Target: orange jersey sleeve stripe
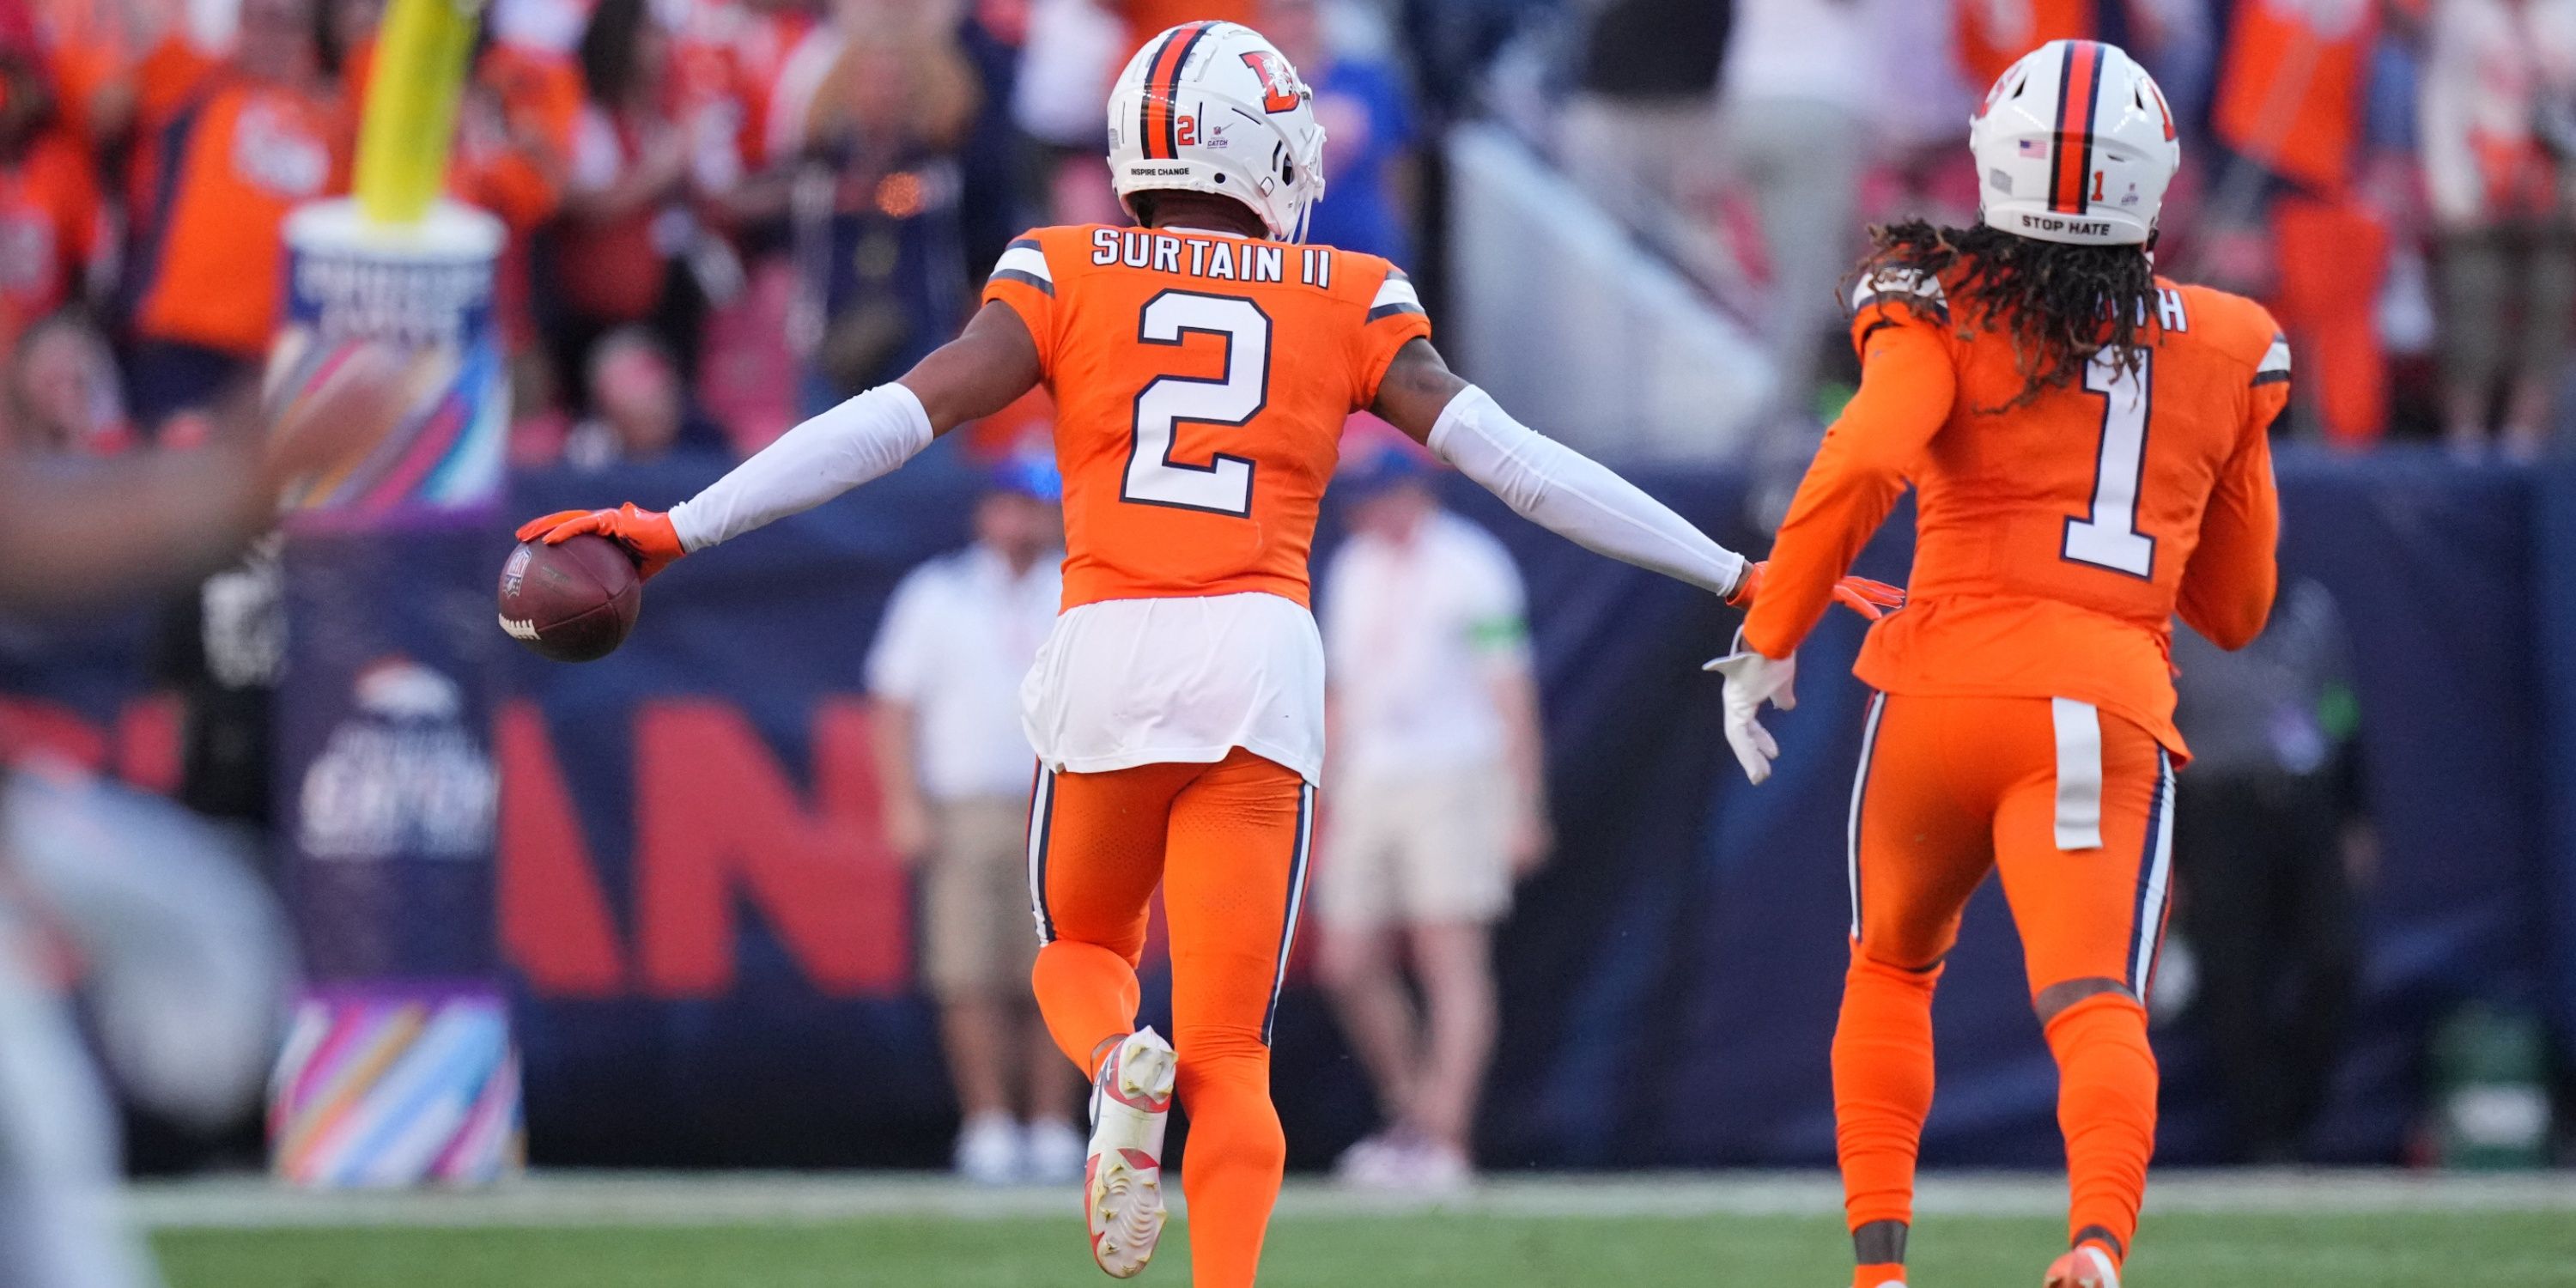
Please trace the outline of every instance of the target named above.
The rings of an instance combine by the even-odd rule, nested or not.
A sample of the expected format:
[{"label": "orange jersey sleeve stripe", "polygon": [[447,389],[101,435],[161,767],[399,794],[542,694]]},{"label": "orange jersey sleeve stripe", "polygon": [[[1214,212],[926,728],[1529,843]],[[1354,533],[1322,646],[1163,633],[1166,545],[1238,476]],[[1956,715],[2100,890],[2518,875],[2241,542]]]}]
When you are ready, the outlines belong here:
[{"label": "orange jersey sleeve stripe", "polygon": [[1038,355],[1042,379],[1052,379],[1055,363],[1054,284],[1043,241],[1032,233],[1010,242],[981,294],[982,304],[1003,304],[1016,314],[1030,334]]}]

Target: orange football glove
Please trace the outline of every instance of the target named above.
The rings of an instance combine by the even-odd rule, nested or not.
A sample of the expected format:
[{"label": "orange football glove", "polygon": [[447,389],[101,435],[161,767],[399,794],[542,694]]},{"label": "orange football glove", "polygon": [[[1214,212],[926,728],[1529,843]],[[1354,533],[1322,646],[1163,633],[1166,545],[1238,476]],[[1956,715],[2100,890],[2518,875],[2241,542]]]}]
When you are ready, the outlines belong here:
[{"label": "orange football glove", "polygon": [[640,578],[648,580],[686,553],[666,512],[643,510],[630,502],[617,509],[559,511],[523,524],[516,533],[517,540],[559,544],[573,536],[587,534],[603,536],[622,545],[637,564]]},{"label": "orange football glove", "polygon": [[[1886,610],[1904,607],[1907,594],[1902,588],[1865,578],[1847,576],[1838,580],[1832,591],[1834,599],[1870,621],[1880,620]],[[1756,600],[1767,569],[1767,561],[1749,563],[1742,582],[1728,598],[1729,605],[1750,609]]]}]

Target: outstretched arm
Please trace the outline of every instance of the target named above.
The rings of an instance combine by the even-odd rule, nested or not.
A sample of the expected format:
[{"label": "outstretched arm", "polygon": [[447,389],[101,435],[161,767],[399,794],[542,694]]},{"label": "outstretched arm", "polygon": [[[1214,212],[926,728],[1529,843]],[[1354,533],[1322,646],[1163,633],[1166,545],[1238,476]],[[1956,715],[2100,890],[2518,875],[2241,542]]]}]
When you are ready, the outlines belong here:
[{"label": "outstretched arm", "polygon": [[805,421],[667,514],[637,509],[562,512],[533,521],[519,530],[519,539],[556,543],[582,533],[596,533],[620,541],[636,556],[647,577],[680,557],[821,504],[898,467],[956,425],[997,412],[1038,384],[1041,373],[1036,345],[1021,317],[1007,305],[987,303],[958,338],[938,348],[894,383],[875,387]]},{"label": "outstretched arm", "polygon": [[1039,364],[1034,342],[1016,312],[1002,304],[986,304],[959,337],[933,351],[895,383],[871,389],[802,423],[670,513],[683,550],[693,552],[820,504],[891,471],[956,425],[999,411],[1038,382]]},{"label": "outstretched arm", "polygon": [[1928,321],[1909,318],[1891,304],[1892,319],[1868,325],[1863,342],[1863,375],[1859,391],[1825,438],[1799,487],[1775,542],[1759,601],[1747,618],[1743,636],[1745,646],[1773,659],[1788,657],[1822,616],[1837,583],[1904,491],[1906,473],[1948,418],[1956,395],[1956,377],[1937,329]]},{"label": "outstretched arm", "polygon": [[1519,514],[1593,551],[1687,582],[1723,597],[1733,596],[1746,582],[1750,565],[1742,556],[1717,544],[1680,516],[1610,470],[1513,420],[1491,397],[1455,374],[1426,339],[1406,342],[1384,374],[1372,410],[1506,502]]},{"label": "outstretched arm", "polygon": [[920,399],[936,434],[944,434],[959,424],[996,414],[1039,384],[1042,374],[1037,345],[1018,311],[997,301],[983,305],[956,339],[930,353],[897,381]]},{"label": "outstretched arm", "polygon": [[1722,699],[1725,736],[1752,784],[1766,781],[1780,749],[1758,717],[1765,703],[1786,710],[1794,708],[1795,649],[1849,582],[1847,568],[1904,490],[1906,472],[1946,421],[1956,397],[1956,378],[1936,325],[1937,295],[1911,293],[1886,301],[1874,289],[1884,285],[1920,292],[1922,285],[1910,279],[1865,282],[1855,325],[1863,360],[1862,386],[1817,451],[1779,532],[1758,599],[1738,635],[1736,652],[1707,664],[1727,677]]}]

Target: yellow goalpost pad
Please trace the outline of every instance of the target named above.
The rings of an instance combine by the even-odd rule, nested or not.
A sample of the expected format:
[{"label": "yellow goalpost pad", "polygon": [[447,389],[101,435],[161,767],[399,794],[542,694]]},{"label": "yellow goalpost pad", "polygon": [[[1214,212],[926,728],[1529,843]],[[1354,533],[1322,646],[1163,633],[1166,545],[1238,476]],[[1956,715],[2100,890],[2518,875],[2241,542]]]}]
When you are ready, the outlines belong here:
[{"label": "yellow goalpost pad", "polygon": [[353,191],[363,216],[380,225],[410,225],[425,219],[441,191],[481,0],[392,0],[383,22],[362,115]]}]

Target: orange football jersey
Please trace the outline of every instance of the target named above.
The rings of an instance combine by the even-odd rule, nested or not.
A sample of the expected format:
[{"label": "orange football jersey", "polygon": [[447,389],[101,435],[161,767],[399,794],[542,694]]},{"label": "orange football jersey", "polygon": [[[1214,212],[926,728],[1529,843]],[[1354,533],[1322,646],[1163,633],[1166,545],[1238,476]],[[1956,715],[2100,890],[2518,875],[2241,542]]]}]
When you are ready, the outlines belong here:
[{"label": "orange football jersey", "polygon": [[280,232],[289,213],[305,202],[345,191],[352,140],[335,100],[247,82],[224,86],[173,123],[160,158],[164,169],[136,274],[142,285],[134,326],[143,337],[186,342],[251,359],[265,353],[283,316],[287,257]]},{"label": "orange football jersey", "polygon": [[2246,0],[2235,6],[2212,109],[2213,130],[2229,147],[2323,196],[2339,196],[2351,179],[2365,111],[2364,101],[2380,26],[2377,0]]},{"label": "orange football jersey", "polygon": [[88,150],[78,137],[58,128],[40,131],[13,163],[0,167],[0,352],[27,326],[76,296],[101,240],[102,201]]},{"label": "orange football jersey", "polygon": [[1039,229],[1010,243],[983,295],[1014,310],[1032,334],[1056,409],[1054,440],[1065,489],[1064,607],[1106,600],[1265,592],[1308,604],[1308,556],[1321,496],[1338,460],[1338,440],[1347,416],[1374,403],[1380,379],[1401,345],[1430,333],[1429,323],[1409,282],[1384,259],[1351,251],[1202,232],[1088,225]]},{"label": "orange football jersey", "polygon": [[1158,33],[1187,22],[1206,20],[1222,20],[1251,26],[1259,16],[1251,0],[1126,0],[1113,6],[1127,22],[1129,44],[1140,44]]},{"label": "orange football jersey", "polygon": [[2267,431],[2288,397],[2289,351],[2269,313],[2249,299],[2163,281],[2136,368],[2097,358],[2079,384],[2049,389],[2013,408],[2027,383],[2013,339],[1979,316],[1952,316],[1938,282],[1897,271],[1862,283],[1853,327],[1864,356],[1863,392],[1828,434],[1781,531],[1762,593],[1745,627],[1747,643],[1774,657],[1787,654],[1822,615],[1831,586],[1911,481],[1917,493],[1917,543],[1907,606],[1873,627],[1855,673],[1878,690],[1899,694],[2061,697],[2089,702],[2141,725],[2177,755],[2187,751],[2171,720],[2170,619],[2176,613],[2223,645],[2236,648],[2260,631],[2274,594],[2277,509]]}]

